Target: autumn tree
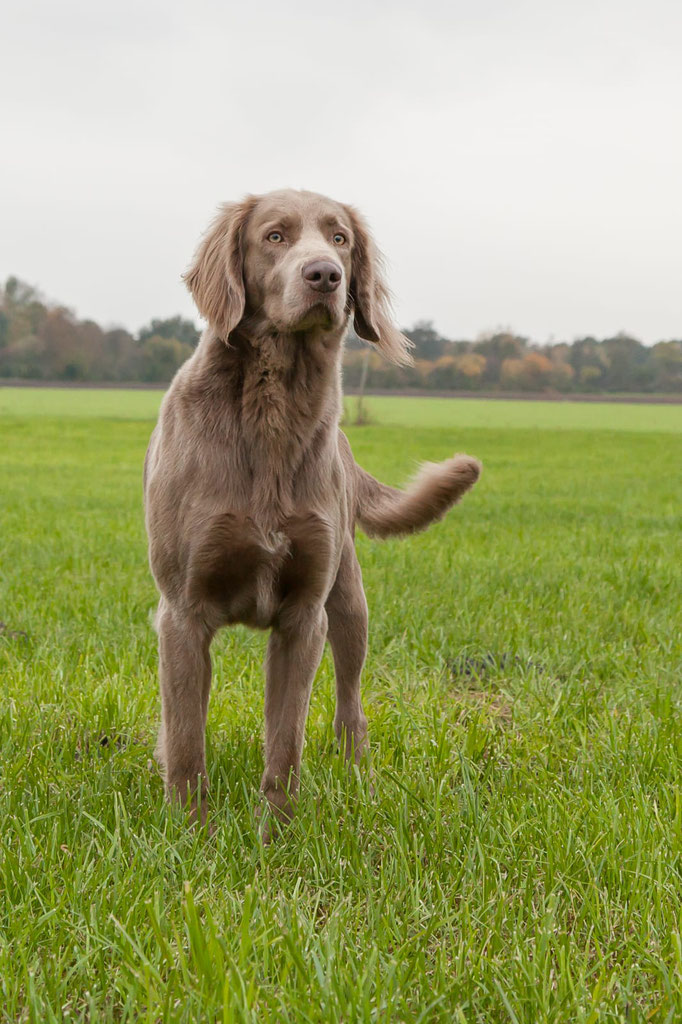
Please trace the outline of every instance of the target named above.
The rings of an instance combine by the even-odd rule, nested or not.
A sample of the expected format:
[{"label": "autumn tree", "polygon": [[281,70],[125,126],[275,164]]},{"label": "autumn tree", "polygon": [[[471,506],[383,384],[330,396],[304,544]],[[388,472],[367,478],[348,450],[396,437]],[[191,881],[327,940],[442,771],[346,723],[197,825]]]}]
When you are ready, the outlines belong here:
[{"label": "autumn tree", "polygon": [[512,390],[517,389],[527,391],[545,390],[549,386],[552,369],[552,361],[538,351],[529,351],[521,357],[506,358],[502,363],[500,375],[501,385]]}]

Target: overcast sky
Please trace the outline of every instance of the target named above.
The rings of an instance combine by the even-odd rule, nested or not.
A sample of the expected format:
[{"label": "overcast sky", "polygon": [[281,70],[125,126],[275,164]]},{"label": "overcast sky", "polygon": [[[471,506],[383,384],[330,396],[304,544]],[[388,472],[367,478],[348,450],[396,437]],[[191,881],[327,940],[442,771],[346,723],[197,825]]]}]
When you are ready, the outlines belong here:
[{"label": "overcast sky", "polygon": [[626,330],[648,342],[682,335],[682,4],[677,0],[476,0],[401,2],[231,2],[152,0],[23,0],[2,14],[0,210],[0,278],[13,272],[84,316],[135,330],[152,316],[197,315],[179,278],[218,202],[283,186],[312,189],[358,205],[367,216],[387,257],[398,317],[404,325],[430,318],[448,338],[468,338],[503,325],[539,341]]}]

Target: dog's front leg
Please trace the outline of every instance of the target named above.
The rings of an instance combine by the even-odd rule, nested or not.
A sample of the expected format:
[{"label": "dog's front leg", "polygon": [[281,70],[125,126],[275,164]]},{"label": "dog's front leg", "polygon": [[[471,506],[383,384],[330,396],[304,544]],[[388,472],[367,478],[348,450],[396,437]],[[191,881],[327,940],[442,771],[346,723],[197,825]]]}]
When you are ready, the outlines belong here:
[{"label": "dog's front leg", "polygon": [[157,755],[165,769],[166,790],[170,799],[184,804],[191,799],[191,818],[197,819],[199,802],[201,807],[200,816],[203,824],[206,820],[207,809],[206,804],[205,729],[211,679],[210,646],[212,635],[201,622],[162,603],[157,618],[160,664],[160,684],[162,704],[162,721],[157,747]]},{"label": "dog's front leg", "polygon": [[269,640],[266,663],[265,714],[265,768],[261,783],[261,789],[267,798],[271,809],[280,821],[289,821],[292,815],[299,785],[299,774],[306,720],[313,680],[322,655],[327,628],[327,615],[322,607],[298,606],[286,608]]}]

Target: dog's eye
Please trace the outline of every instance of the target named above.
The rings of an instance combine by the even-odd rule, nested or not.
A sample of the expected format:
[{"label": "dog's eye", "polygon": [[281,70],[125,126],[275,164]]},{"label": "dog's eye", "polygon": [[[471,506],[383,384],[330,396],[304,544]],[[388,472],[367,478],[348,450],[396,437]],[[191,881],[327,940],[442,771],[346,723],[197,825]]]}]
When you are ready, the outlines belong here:
[{"label": "dog's eye", "polygon": [[346,236],[341,233],[336,233],[333,237],[333,241],[335,245],[343,245],[346,241]]},{"label": "dog's eye", "polygon": [[269,242],[276,243],[280,243],[284,241],[283,235],[277,231],[272,231],[267,237]]}]

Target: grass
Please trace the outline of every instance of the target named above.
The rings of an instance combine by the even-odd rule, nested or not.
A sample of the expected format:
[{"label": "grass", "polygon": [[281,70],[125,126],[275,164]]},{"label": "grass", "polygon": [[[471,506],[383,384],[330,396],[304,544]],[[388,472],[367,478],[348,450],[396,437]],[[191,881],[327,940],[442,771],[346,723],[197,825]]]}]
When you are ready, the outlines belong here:
[{"label": "grass", "polygon": [[[147,570],[141,506],[141,462],[160,393],[0,391],[0,567],[0,773],[0,1021],[432,1022],[672,1022],[682,1019],[682,780],[680,591],[682,487],[679,408],[591,406],[383,399],[369,401],[375,425],[348,431],[358,461],[386,481],[401,483],[418,462],[465,449],[483,458],[486,472],[476,489],[446,521],[420,537],[381,544],[357,539],[372,618],[364,690],[372,740],[375,794],[362,774],[347,775],[333,747],[333,676],[328,654],[317,677],[308,725],[301,804],[295,822],[277,844],[263,849],[254,818],[261,764],[263,637],[241,629],[221,634],[214,647],[214,689],[209,720],[209,755],[215,835],[208,839],[166,808],[152,755],[157,714],[155,638],[149,622],[156,595]],[[648,417],[663,414],[656,433]]]},{"label": "grass", "polygon": [[[666,433],[682,433],[682,404],[616,404],[604,402],[540,401],[419,398],[372,396],[369,405],[372,422],[388,426],[422,428],[550,429],[609,430]],[[120,419],[150,419],[156,417],[163,394],[161,390],[22,388],[0,387],[0,416],[88,417]],[[352,421],[356,410],[357,399],[348,397],[346,403]]]}]

